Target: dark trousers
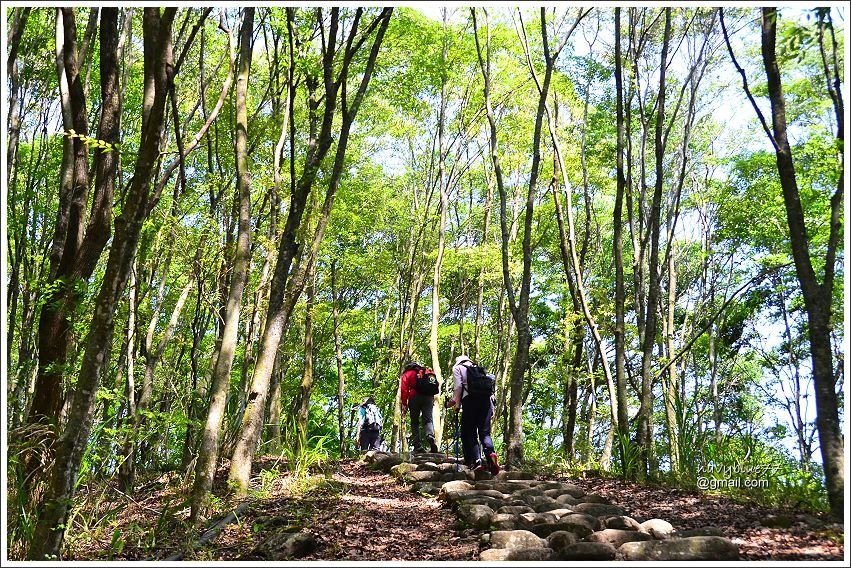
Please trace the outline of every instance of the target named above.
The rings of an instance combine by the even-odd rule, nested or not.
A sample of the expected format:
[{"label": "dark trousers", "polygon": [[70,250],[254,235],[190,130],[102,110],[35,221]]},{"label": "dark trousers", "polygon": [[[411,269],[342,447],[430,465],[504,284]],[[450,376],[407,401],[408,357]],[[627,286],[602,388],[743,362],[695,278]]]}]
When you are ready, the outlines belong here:
[{"label": "dark trousers", "polygon": [[380,430],[368,430],[362,429],[359,436],[360,450],[379,450],[379,444]]},{"label": "dark trousers", "polygon": [[491,424],[494,410],[491,397],[472,397],[468,395],[462,399],[461,422],[461,438],[465,463],[472,468],[482,457],[482,449],[486,457],[495,450],[491,437]]},{"label": "dark trousers", "polygon": [[411,421],[412,444],[415,449],[423,447],[423,441],[420,430],[420,419],[422,416],[422,429],[427,442],[434,439],[433,410],[434,397],[417,393],[412,396],[408,403],[408,408],[410,413]]}]

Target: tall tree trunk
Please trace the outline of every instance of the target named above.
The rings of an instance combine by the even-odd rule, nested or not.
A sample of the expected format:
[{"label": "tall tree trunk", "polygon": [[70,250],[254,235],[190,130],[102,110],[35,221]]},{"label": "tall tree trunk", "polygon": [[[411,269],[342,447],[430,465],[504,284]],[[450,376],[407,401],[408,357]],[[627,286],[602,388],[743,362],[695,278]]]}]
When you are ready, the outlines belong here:
[{"label": "tall tree trunk", "polygon": [[[58,442],[55,462],[27,558],[34,560],[59,557],[81,462],[90,432],[96,392],[110,355],[116,308],[125,288],[143,224],[149,213],[150,183],[159,148],[168,82],[174,79],[167,70],[172,60],[171,28],[176,8],[165,8],[160,15],[160,8],[145,8],[144,22],[145,80],[145,110],[136,165],[121,215],[116,220],[116,229],[93,316],[85,342],[85,349],[66,429]],[[103,8],[100,40],[102,105],[101,117],[110,116],[115,120],[114,138],[100,137],[110,143],[117,142],[118,97],[116,52],[117,48],[117,8]],[[117,151],[103,153],[96,171],[103,181],[114,180],[117,163]],[[112,132],[113,128],[105,128],[101,132]]]},{"label": "tall tree trunk", "polygon": [[625,335],[625,290],[623,252],[623,209],[624,195],[627,182],[624,172],[624,161],[625,127],[623,103],[624,96],[623,89],[620,20],[620,7],[615,7],[615,64],[617,143],[616,156],[617,178],[617,188],[613,216],[613,249],[615,269],[615,312],[616,318],[614,334],[615,352],[615,377],[617,405],[619,447],[623,472],[627,476],[631,475],[626,470],[626,442],[629,438],[629,432],[625,369],[626,352]]},{"label": "tall tree trunk", "polygon": [[[153,396],[154,376],[156,368],[161,360],[167,345],[173,336],[179,318],[193,285],[193,280],[189,279],[177,299],[168,324],[156,346],[153,345],[153,332],[158,318],[155,312],[145,343],[144,355],[145,359],[145,365],[141,392],[132,416],[132,427],[125,440],[121,454],[121,464],[119,478],[119,484],[124,491],[128,492],[132,489],[135,477],[135,453],[142,427],[145,421],[145,415]],[[162,277],[167,278],[167,271]]]},{"label": "tall tree trunk", "polygon": [[[447,92],[446,77],[442,76],[437,129],[438,145],[438,187],[440,195],[437,254],[433,272],[431,318],[429,348],[432,365],[438,384],[443,385],[442,371],[439,356],[438,333],[441,316],[440,309],[440,279],[445,247],[446,233],[446,222],[449,205],[447,183],[445,171],[445,143],[444,139],[447,99]],[[442,408],[441,404],[434,404],[433,409],[433,421],[436,443],[440,445],[442,434]],[[443,44],[441,61],[446,62],[448,54],[448,42],[446,25],[447,9],[443,7]]]},{"label": "tall tree trunk", "polygon": [[508,443],[506,451],[506,465],[519,466],[523,460],[523,389],[531,338],[529,323],[529,299],[531,284],[531,272],[532,250],[531,233],[533,221],[534,201],[540,158],[541,127],[553,68],[553,60],[550,56],[547,40],[545,9],[541,10],[541,27],[545,58],[547,64],[543,85],[538,85],[539,98],[532,144],[532,160],[527,190],[522,248],[523,252],[523,268],[518,299],[515,293],[509,270],[508,231],[506,210],[507,200],[506,191],[498,156],[496,120],[491,100],[490,77],[490,28],[486,11],[487,42],[484,58],[479,43],[475,9],[472,9],[477,53],[484,82],[485,104],[490,131],[490,148],[497,186],[500,196],[500,220],[502,239],[502,258],[503,278],[511,311],[517,328],[517,345],[512,364],[510,384],[510,408],[508,430]]},{"label": "tall tree trunk", "polygon": [[343,369],[343,365],[340,330],[339,297],[336,281],[336,259],[332,259],[330,267],[331,272],[332,308],[333,324],[334,346],[335,357],[338,380],[337,401],[338,418],[339,440],[339,450],[341,458],[345,458],[347,454],[346,447],[346,438],[344,418],[345,394],[345,377]]},{"label": "tall tree trunk", "polygon": [[[667,370],[667,379],[663,387],[663,393],[669,441],[671,470],[675,475],[679,472],[679,434],[675,403],[678,396],[678,388],[677,365],[672,363]],[[675,356],[676,351],[674,343],[676,292],[677,285],[674,246],[671,242],[672,251],[668,259],[668,288],[667,319],[663,324],[665,332],[668,360]]]},{"label": "tall tree trunk", "polygon": [[314,267],[307,279],[306,294],[307,298],[305,311],[304,338],[304,360],[302,378],[299,393],[296,399],[295,411],[296,425],[296,444],[300,444],[301,439],[306,439],[309,417],[310,399],[314,382],[314,362],[313,321],[315,306],[315,295],[316,271]]},{"label": "tall tree trunk", "polygon": [[653,384],[652,353],[656,338],[658,304],[661,293],[660,284],[659,249],[661,214],[661,201],[664,182],[664,152],[663,133],[665,114],[665,99],[667,60],[671,29],[671,8],[665,8],[665,25],[660,60],[659,85],[657,99],[655,134],[655,184],[651,207],[648,231],[650,242],[650,255],[648,259],[648,272],[649,278],[647,302],[644,307],[645,315],[645,331],[642,344],[641,391],[638,426],[638,440],[640,451],[641,470],[639,474],[644,477],[651,473],[651,455],[653,448],[652,418],[653,410],[652,388]]},{"label": "tall tree trunk", "polygon": [[[573,219],[572,192],[568,180],[561,153],[554,116],[546,102],[546,90],[539,86],[539,92],[542,97],[541,101],[542,111],[548,117],[548,126],[553,145],[556,166],[567,189],[566,195],[567,203],[565,208],[568,225],[565,231],[564,216],[560,202],[556,175],[553,179],[552,190],[559,232],[560,253],[572,295],[578,297],[582,312],[591,331],[602,364],[609,389],[613,423],[617,425],[617,402],[614,383],[597,324],[590,312],[584,288],[582,267],[576,250],[575,225]],[[549,70],[554,66],[558,51],[553,56],[549,55],[545,41],[545,55]],[[528,65],[534,75],[528,44],[524,44]],[[567,38],[582,18],[581,12],[567,36]],[[546,30],[542,27],[542,34],[546,36]],[[547,77],[543,85],[547,84]]]},{"label": "tall tree trunk", "polygon": [[[291,193],[292,197],[271,287],[267,319],[258,357],[253,375],[248,403],[232,458],[229,479],[237,494],[247,491],[252,458],[264,419],[265,405],[275,354],[293,308],[303,289],[309,268],[315,260],[324,234],[342,172],[350,131],[370,80],[380,46],[387,28],[393,8],[384,8],[365,31],[364,39],[377,29],[361,79],[354,97],[350,101],[341,85],[346,85],[352,59],[362,47],[362,41],[353,48],[362,9],[358,8],[349,30],[349,35],[341,62],[335,60],[339,19],[339,8],[332,8],[327,39],[322,55],[322,69],[325,88],[322,124],[317,139],[311,138],[303,172]],[[333,164],[319,221],[307,250],[302,254],[298,254],[301,248],[297,238],[307,198],[317,177],[321,163],[332,145],[332,130],[339,92],[342,96],[340,102],[342,120]],[[287,16],[292,48],[295,22],[295,10],[287,8]],[[293,274],[289,275],[291,264],[297,255],[301,259]],[[338,67],[340,71],[335,81],[334,72]]]},{"label": "tall tree trunk", "polygon": [[[474,336],[474,342],[473,357],[475,361],[479,361],[480,355],[480,346],[482,322],[484,294],[484,281],[485,269],[483,266],[479,272],[477,283],[477,297]],[[487,175],[487,193],[484,206],[484,214],[482,236],[482,245],[486,245],[488,240],[488,234],[491,212],[491,206],[493,194],[493,185],[491,177]]]},{"label": "tall tree trunk", "polygon": [[[53,282],[53,291],[43,306],[39,319],[38,343],[39,365],[28,422],[32,424],[53,424],[57,429],[62,402],[62,379],[70,342],[68,319],[78,301],[72,287],[74,278],[71,271],[82,242],[88,193],[88,148],[81,138],[68,135],[63,147],[63,165],[61,170],[60,197],[51,256],[51,271],[50,278]],[[57,68],[61,74],[59,91],[62,95],[63,124],[66,130],[74,130],[77,134],[88,135],[87,105],[83,95],[76,37],[77,30],[73,10],[57,9]],[[60,53],[59,38],[63,40]]]},{"label": "tall tree trunk", "polygon": [[211,377],[210,402],[205,428],[202,437],[192,494],[190,522],[197,525],[207,516],[208,498],[218,462],[219,441],[231,371],[237,342],[242,297],[248,278],[250,259],[250,233],[251,229],[250,202],[251,177],[248,167],[247,144],[248,131],[247,98],[248,85],[253,49],[253,30],[254,8],[246,7],[243,11],[242,27],[240,33],[239,68],[236,91],[236,125],[235,146],[239,216],[237,244],[234,254],[233,269],[225,312],[225,321],[220,348]]},{"label": "tall tree trunk", "polygon": [[[810,248],[791,150],[787,136],[785,100],[775,51],[777,16],[776,8],[762,8],[762,52],[772,112],[772,129],[778,169],[790,235],[792,253],[797,275],[803,294],[807,314],[813,377],[815,386],[817,416],[816,421],[819,436],[831,513],[836,519],[844,516],[844,444],[839,418],[830,330],[833,293],[835,255],[841,224],[840,214],[843,191],[842,179],[831,200],[831,228],[822,284],[818,282],[809,252]],[[839,141],[843,141],[842,120],[838,124]]]}]

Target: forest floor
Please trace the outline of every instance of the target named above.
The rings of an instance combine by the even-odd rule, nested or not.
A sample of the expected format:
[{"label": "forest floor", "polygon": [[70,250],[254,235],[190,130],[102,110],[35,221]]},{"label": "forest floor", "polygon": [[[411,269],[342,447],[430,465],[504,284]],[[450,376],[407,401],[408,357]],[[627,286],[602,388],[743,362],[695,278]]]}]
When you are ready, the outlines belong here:
[{"label": "forest floor", "polygon": [[[770,508],[751,503],[738,502],[727,497],[668,487],[644,485],[613,479],[590,477],[585,479],[570,478],[569,481],[581,487],[588,493],[597,493],[624,507],[635,517],[666,519],[679,531],[714,526],[722,530],[723,535],[739,546],[741,559],[753,561],[773,560],[808,561],[844,560],[844,533],[842,525],[833,524],[827,517],[801,513],[791,509]],[[787,528],[770,528],[761,524],[770,518],[785,520],[791,525]]]},{"label": "forest floor", "polygon": [[[199,546],[187,545],[187,534],[200,535],[184,522],[188,512],[181,490],[182,480],[166,476],[144,483],[134,498],[102,488],[98,498],[89,498],[79,511],[77,525],[68,537],[66,560],[166,559],[178,552],[185,561],[279,560],[287,558],[293,546],[284,539],[297,530],[312,537],[310,546],[298,553],[299,560],[465,561],[479,558],[479,531],[461,527],[452,511],[438,500],[413,493],[389,475],[367,469],[359,460],[351,459],[336,464],[324,474],[294,481],[277,471],[274,461],[262,460],[255,464],[256,481],[249,505],[210,542]],[[789,510],[762,507],[693,491],[641,485],[605,478],[570,478],[571,482],[625,507],[635,517],[667,519],[677,530],[714,526],[739,546],[742,560],[842,560],[844,555],[844,530],[826,519]],[[771,516],[791,520],[789,528],[768,528],[761,523]],[[219,509],[227,512],[229,503],[219,502]]]}]

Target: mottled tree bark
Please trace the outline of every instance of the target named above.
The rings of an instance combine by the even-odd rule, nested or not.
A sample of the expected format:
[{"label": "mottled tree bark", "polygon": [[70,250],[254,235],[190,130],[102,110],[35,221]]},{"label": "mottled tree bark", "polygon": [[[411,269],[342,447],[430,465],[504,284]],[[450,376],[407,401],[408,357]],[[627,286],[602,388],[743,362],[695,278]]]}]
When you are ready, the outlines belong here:
[{"label": "mottled tree bark", "polygon": [[[33,561],[59,557],[81,463],[91,427],[96,392],[109,359],[114,331],[114,321],[117,305],[124,291],[144,220],[147,216],[150,182],[159,149],[165,102],[169,78],[167,68],[171,63],[171,28],[176,8],[165,8],[161,16],[159,8],[145,8],[144,35],[146,102],[136,166],[121,214],[116,220],[116,229],[94,313],[85,342],[85,349],[66,429],[58,442],[55,462],[27,557]],[[117,142],[118,120],[117,8],[104,8],[100,34],[101,56],[101,86],[104,103],[102,107],[101,125],[106,117],[114,118],[115,126],[101,130],[101,138],[111,143]],[[97,178],[114,180],[117,166],[117,152],[102,152],[96,171]],[[101,218],[106,227],[98,227],[109,233],[108,221]],[[114,132],[114,138],[105,138],[105,132]]]},{"label": "mottled tree bark", "polygon": [[218,461],[219,443],[226,399],[237,341],[242,297],[248,278],[251,232],[250,202],[251,177],[248,165],[247,143],[248,133],[247,92],[253,49],[253,32],[254,8],[245,7],[243,13],[240,41],[239,66],[236,90],[236,121],[235,150],[237,174],[238,214],[238,235],[234,253],[233,268],[225,310],[225,323],[218,355],[211,376],[210,401],[205,428],[202,434],[192,494],[190,521],[197,525],[205,519],[207,512],[207,501]]}]

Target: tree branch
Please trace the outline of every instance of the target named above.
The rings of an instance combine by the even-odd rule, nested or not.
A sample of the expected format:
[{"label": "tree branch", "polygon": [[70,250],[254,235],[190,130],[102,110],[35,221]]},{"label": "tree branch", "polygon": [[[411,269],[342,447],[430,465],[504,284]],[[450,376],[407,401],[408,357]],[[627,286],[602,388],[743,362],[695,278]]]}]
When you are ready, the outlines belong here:
[{"label": "tree branch", "polygon": [[775,151],[779,151],[777,143],[763,115],[749,89],[745,72],[738,63],[733,52],[724,20],[723,8],[719,8],[720,21],[726,45],[731,58],[732,62],[741,76],[744,90],[755,111],[766,134],[774,147]]}]

